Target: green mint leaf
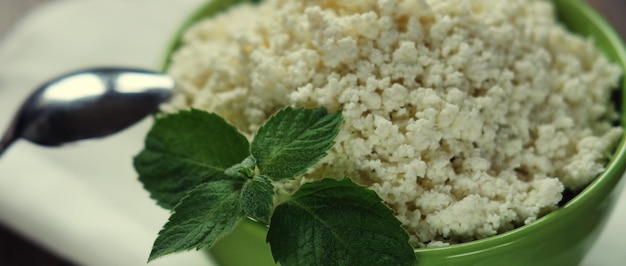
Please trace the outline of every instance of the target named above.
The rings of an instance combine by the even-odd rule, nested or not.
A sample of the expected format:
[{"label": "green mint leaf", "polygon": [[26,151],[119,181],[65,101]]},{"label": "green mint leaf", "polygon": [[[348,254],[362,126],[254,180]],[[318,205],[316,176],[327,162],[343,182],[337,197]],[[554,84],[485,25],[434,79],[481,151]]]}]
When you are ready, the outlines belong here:
[{"label": "green mint leaf", "polygon": [[168,115],[157,119],[146,137],[144,150],[134,158],[134,166],[144,187],[161,206],[168,209],[173,208],[188,190],[203,182],[228,178],[224,173],[226,169],[244,160],[249,154],[249,144],[246,138],[222,118],[215,114],[211,114],[197,110],[190,110]]},{"label": "green mint leaf", "polygon": [[241,187],[243,182],[238,180],[219,180],[200,184],[191,190],[174,209],[173,213],[159,234],[153,246],[149,261],[164,255],[176,252],[207,247],[211,247],[215,241],[231,231],[245,215],[240,200]]},{"label": "green mint leaf", "polygon": [[261,174],[269,177],[276,181],[292,179],[302,174],[310,167],[326,155],[326,151],[334,145],[334,139],[338,133],[342,118],[341,113],[330,114],[323,108],[308,109],[287,107],[277,112],[261,127],[251,144],[251,152],[257,161],[257,165]]},{"label": "green mint leaf", "polygon": [[267,177],[260,176],[256,176],[247,181],[242,190],[241,197],[241,201],[245,212],[249,217],[267,224],[269,223],[269,217],[273,204],[274,188],[271,182]]},{"label": "green mint leaf", "polygon": [[391,211],[374,192],[358,185],[345,178],[341,180],[326,179],[316,182],[305,184],[288,199],[277,207],[272,215],[267,240],[270,245],[274,259],[283,265],[414,265],[416,260],[407,232],[402,229],[399,222],[393,215]]}]

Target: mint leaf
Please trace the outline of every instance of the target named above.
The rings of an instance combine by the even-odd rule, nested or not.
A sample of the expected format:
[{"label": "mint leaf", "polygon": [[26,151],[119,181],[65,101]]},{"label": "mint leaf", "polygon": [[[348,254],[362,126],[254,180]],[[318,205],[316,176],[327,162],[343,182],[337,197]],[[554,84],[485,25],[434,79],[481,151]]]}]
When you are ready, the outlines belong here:
[{"label": "mint leaf", "polygon": [[249,144],[246,138],[222,118],[215,114],[211,114],[197,110],[190,110],[168,115],[157,119],[146,137],[144,150],[134,158],[134,166],[144,187],[161,206],[168,209],[173,208],[188,190],[201,183],[213,180],[220,180],[228,177],[223,173],[226,169],[244,160],[249,154]]},{"label": "mint leaf", "polygon": [[251,144],[251,152],[257,161],[257,165],[261,174],[269,177],[276,181],[294,178],[302,174],[310,167],[326,155],[326,151],[332,147],[342,120],[341,113],[330,114],[323,108],[308,109],[287,107],[277,112],[261,127]]},{"label": "mint leaf", "polygon": [[284,265],[415,265],[416,258],[408,241],[408,234],[401,228],[400,223],[392,214],[391,210],[383,204],[381,199],[372,191],[357,185],[345,177],[343,180],[326,179],[304,185],[289,198],[275,209],[271,219],[267,240],[270,245],[275,260]]},{"label": "mint leaf", "polygon": [[193,249],[199,249],[212,246],[215,241],[232,230],[244,216],[244,212],[240,202],[241,187],[243,182],[231,180],[221,180],[201,184],[191,190],[174,209],[173,213],[159,234],[153,246],[149,261],[164,255],[176,252]]},{"label": "mint leaf", "polygon": [[250,217],[263,223],[268,224],[271,210],[273,206],[274,187],[271,182],[267,177],[260,176],[256,176],[247,181],[242,190],[241,197],[242,205],[246,214]]}]

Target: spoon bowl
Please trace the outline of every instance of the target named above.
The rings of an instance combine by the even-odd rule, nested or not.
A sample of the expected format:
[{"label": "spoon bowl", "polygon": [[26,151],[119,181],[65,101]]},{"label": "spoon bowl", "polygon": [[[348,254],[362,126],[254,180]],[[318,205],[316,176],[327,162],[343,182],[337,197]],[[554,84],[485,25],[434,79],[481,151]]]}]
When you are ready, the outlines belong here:
[{"label": "spoon bowl", "polygon": [[58,146],[66,143],[80,140],[107,136],[122,130],[144,118],[148,115],[157,111],[160,104],[170,98],[175,83],[173,79],[167,75],[148,70],[133,68],[108,67],[81,70],[68,73],[53,79],[43,84],[30,95],[20,108],[0,142],[0,156],[13,143],[18,139],[22,138],[34,143],[45,146]]}]

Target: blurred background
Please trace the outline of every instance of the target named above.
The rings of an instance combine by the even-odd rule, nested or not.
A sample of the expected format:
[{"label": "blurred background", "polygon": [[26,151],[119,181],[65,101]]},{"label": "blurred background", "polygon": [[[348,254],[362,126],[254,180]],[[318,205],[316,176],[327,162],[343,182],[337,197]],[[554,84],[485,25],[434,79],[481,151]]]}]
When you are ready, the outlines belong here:
[{"label": "blurred background", "polygon": [[0,39],[2,39],[7,31],[22,17],[30,10],[44,3],[54,1],[56,0],[2,0],[0,3]]},{"label": "blurred background", "polygon": [[[10,266],[15,265],[49,265],[53,266],[70,265],[74,265],[73,263],[65,259],[50,252],[34,243],[0,223],[0,265]],[[39,7],[53,2],[68,1],[72,0],[0,0],[0,45],[7,38],[11,36],[9,34],[19,22],[28,18],[28,14]],[[610,23],[616,27],[622,36],[626,36],[626,16],[622,16],[626,10],[626,1],[622,0],[586,0],[605,16]],[[91,1],[106,1],[104,0],[88,0]],[[178,0],[169,0],[173,2]]]},{"label": "blurred background", "polygon": [[[71,263],[62,258],[60,258],[20,236],[4,225],[0,224],[0,265],[48,265],[53,266],[72,265]],[[5,39],[6,32],[10,30],[12,26],[30,10],[44,3],[56,0],[0,0],[0,42]]]}]

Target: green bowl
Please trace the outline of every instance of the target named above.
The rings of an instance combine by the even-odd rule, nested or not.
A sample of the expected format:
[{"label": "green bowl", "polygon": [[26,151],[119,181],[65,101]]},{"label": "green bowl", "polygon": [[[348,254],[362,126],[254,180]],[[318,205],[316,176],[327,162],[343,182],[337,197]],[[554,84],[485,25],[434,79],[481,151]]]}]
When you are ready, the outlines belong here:
[{"label": "green bowl", "polygon": [[[626,168],[626,145],[623,137],[616,151],[605,171],[581,192],[561,208],[529,224],[508,232],[484,239],[440,248],[427,248],[414,250],[420,266],[447,265],[575,265],[579,264],[597,239],[603,228],[625,181],[622,177]],[[620,38],[606,21],[582,0],[554,0],[560,20],[571,30],[583,36],[590,36],[598,47],[613,61],[626,70],[626,49]],[[233,233],[218,242],[210,251],[215,259],[223,266],[274,265],[269,248],[264,239],[268,228],[248,220],[243,222]],[[233,5],[247,0],[213,0],[202,6],[185,21],[166,51],[162,66],[165,71],[170,62],[170,56],[180,45],[180,38],[185,29],[198,20],[211,16]],[[626,81],[622,85],[621,99],[615,99],[619,106],[624,106]],[[622,125],[626,124],[626,116],[622,113],[620,118]]]}]

